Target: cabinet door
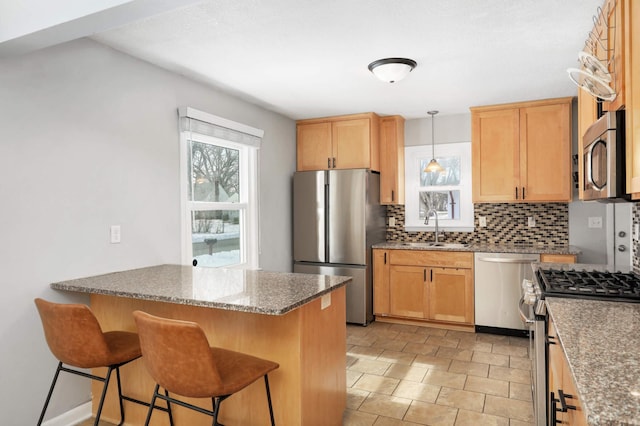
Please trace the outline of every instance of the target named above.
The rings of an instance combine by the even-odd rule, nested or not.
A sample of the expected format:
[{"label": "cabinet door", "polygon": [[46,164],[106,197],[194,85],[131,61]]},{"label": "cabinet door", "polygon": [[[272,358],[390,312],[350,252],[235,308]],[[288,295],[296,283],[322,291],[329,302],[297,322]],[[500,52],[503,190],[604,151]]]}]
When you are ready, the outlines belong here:
[{"label": "cabinet door", "polygon": [[427,291],[426,278],[427,268],[422,267],[391,265],[389,268],[389,298],[390,300],[389,311],[391,315],[413,318],[427,318],[426,314],[427,308],[426,303]]},{"label": "cabinet door", "polygon": [[577,391],[572,378],[571,371],[565,358],[563,355],[563,370],[562,385],[561,389],[565,396],[566,404],[573,406],[564,415],[564,419],[566,420],[566,424],[573,426],[586,426],[587,424],[586,417],[579,399],[578,398]]},{"label": "cabinet door", "polygon": [[552,419],[555,415],[556,420],[560,421],[564,420],[564,414],[559,411],[559,403],[557,402],[558,396],[558,389],[562,387],[563,362],[562,358],[563,356],[553,323],[551,319],[549,319],[548,327],[548,334],[549,338],[548,351],[549,356],[548,361],[548,390],[549,388],[548,403],[549,419]]},{"label": "cabinet door", "polygon": [[297,171],[321,170],[325,170],[329,168],[332,155],[331,142],[331,122],[321,122],[323,123],[301,124],[297,125]]},{"label": "cabinet door", "polygon": [[370,137],[371,139],[370,124],[371,120],[367,118],[364,119],[358,119],[338,121],[332,122],[332,153],[331,157],[335,159],[335,169],[371,168],[371,158]]},{"label": "cabinet door", "polygon": [[473,202],[501,202],[516,200],[515,190],[519,185],[520,168],[519,153],[519,108],[508,108],[508,109],[477,111],[472,113],[472,150]]},{"label": "cabinet door", "polygon": [[628,41],[625,36],[625,29],[626,23],[624,17],[627,12],[624,0],[607,0],[602,8],[602,15],[596,30],[600,37],[605,47],[598,45],[598,57],[606,61],[612,78],[610,85],[617,93],[616,97],[612,102],[603,102],[603,109],[606,111],[615,111],[624,107],[626,103],[625,92],[625,75],[627,71],[625,68],[625,45]]},{"label": "cabinet door", "polygon": [[390,117],[385,117],[380,120],[380,200],[381,204],[404,204],[405,197],[404,188],[404,118],[400,116],[394,116]]},{"label": "cabinet door", "polygon": [[[584,164],[582,160],[583,144],[583,137],[588,128],[597,120],[597,104],[595,98],[585,91],[579,88],[578,93],[578,127],[577,142],[578,149],[577,151],[580,161],[578,161],[578,169],[580,177],[584,176]],[[579,191],[578,196],[581,200],[585,197],[583,196],[584,188],[579,177]]]},{"label": "cabinet door", "polygon": [[429,295],[428,293],[429,308],[429,319],[436,320],[469,324],[474,324],[473,278],[471,269],[433,268],[430,270]]},{"label": "cabinet door", "polygon": [[389,314],[389,259],[388,252],[385,250],[373,249],[373,281],[374,315],[385,315]]},{"label": "cabinet door", "polygon": [[566,202],[571,200],[571,104],[568,100],[562,103],[547,105],[525,107],[520,109],[520,185],[521,189],[520,198],[526,201],[549,201]]}]

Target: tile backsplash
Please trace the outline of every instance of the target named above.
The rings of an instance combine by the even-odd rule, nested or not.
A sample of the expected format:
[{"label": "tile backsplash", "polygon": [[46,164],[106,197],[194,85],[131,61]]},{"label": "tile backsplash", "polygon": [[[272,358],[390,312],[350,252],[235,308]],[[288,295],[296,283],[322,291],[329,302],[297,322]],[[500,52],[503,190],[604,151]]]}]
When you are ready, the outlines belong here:
[{"label": "tile backsplash", "polygon": [[[569,234],[568,215],[568,203],[533,203],[529,204],[489,203],[474,204],[474,220],[475,228],[473,232],[446,232],[442,240],[447,242],[519,244],[528,245],[554,245],[563,246],[568,244]],[[389,218],[395,217],[395,227],[387,226],[386,241],[407,241],[418,242],[434,240],[433,232],[408,232],[404,231],[405,217],[405,209],[403,205],[387,206],[387,224]],[[479,227],[479,216],[485,216],[487,227]],[[535,227],[528,227],[528,217],[535,217]],[[638,220],[640,210],[634,216],[634,221]],[[634,256],[634,266],[636,261]]]}]

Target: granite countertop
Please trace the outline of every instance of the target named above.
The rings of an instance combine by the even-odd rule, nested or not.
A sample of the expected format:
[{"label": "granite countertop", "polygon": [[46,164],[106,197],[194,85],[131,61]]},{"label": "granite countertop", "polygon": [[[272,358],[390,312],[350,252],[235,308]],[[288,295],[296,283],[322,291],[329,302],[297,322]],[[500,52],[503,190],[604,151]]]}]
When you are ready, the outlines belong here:
[{"label": "granite countertop", "polygon": [[431,250],[454,251],[479,252],[506,253],[554,254],[571,254],[576,255],[582,252],[575,247],[567,245],[565,246],[548,246],[528,245],[506,244],[492,244],[484,243],[458,244],[454,243],[449,246],[430,246],[428,242],[423,243],[419,242],[387,242],[383,243],[374,244],[372,248],[391,249],[414,250]]},{"label": "granite countertop", "polygon": [[162,265],[54,283],[50,287],[59,290],[108,295],[146,300],[157,301],[271,315],[282,315],[304,304],[347,284],[352,277],[302,274],[233,269],[207,268],[177,265]]},{"label": "granite countertop", "polygon": [[640,425],[640,314],[640,303],[611,302],[564,298],[545,298],[549,313],[554,321],[560,343],[565,352],[576,387],[589,425]]}]

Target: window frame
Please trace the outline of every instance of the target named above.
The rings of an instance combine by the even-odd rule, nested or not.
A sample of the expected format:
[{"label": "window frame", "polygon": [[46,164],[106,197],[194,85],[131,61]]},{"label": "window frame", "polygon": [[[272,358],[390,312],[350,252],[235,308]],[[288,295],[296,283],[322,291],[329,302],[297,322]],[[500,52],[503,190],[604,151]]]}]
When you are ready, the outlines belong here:
[{"label": "window frame", "polygon": [[420,162],[425,159],[429,161],[432,157],[432,150],[430,145],[405,146],[405,232],[433,232],[435,228],[435,221],[430,220],[428,225],[424,225],[424,219],[419,219],[419,193],[427,191],[433,192],[437,191],[460,190],[460,219],[439,219],[439,230],[454,232],[474,232],[474,212],[472,196],[471,142],[459,142],[457,143],[436,144],[434,148],[436,159],[440,157],[455,156],[460,157],[460,185],[426,186],[421,186],[420,175],[414,171],[420,170]]},{"label": "window frame", "polygon": [[[180,171],[181,193],[181,237],[182,243],[181,252],[182,264],[191,266],[193,261],[192,228],[191,215],[192,211],[213,210],[238,210],[240,217],[240,263],[221,266],[221,268],[238,269],[258,269],[260,247],[259,230],[259,200],[258,157],[259,147],[249,145],[199,133],[193,132],[184,128],[180,133]],[[238,202],[221,202],[191,201],[190,196],[191,175],[190,177],[191,145],[190,141],[215,145],[239,151],[239,178],[240,196]],[[229,120],[222,119],[228,126]],[[238,126],[247,127],[238,123]]]}]

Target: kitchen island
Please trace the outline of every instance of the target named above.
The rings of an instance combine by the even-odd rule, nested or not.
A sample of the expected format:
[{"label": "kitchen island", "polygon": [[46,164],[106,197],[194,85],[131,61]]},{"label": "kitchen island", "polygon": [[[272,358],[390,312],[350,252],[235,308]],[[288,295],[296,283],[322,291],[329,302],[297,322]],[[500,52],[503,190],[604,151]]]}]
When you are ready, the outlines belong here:
[{"label": "kitchen island", "polygon": [[[340,425],[346,404],[346,339],[345,286],[351,279],[347,277],[208,268],[173,265],[161,265],[50,284],[53,289],[89,293],[91,308],[105,331],[118,329],[136,332],[132,311],[140,310],[159,316],[198,322],[212,345],[243,352],[277,362],[281,367],[269,375],[276,424],[285,425]],[[263,381],[258,381],[242,391],[230,397],[222,405],[219,421],[230,424],[269,425],[269,416]],[[146,371],[142,359],[121,367],[124,394],[145,401],[150,401],[155,383]],[[211,417],[173,406],[176,424],[211,425]],[[126,425],[143,425],[147,407],[126,402]],[[116,388],[112,385],[101,418],[116,422],[119,417]],[[169,425],[168,416],[160,411],[153,414],[153,425]],[[188,400],[211,410],[211,400]],[[100,383],[93,383],[93,395],[99,395]],[[97,403],[94,397],[93,408],[95,414]]]},{"label": "kitchen island", "polygon": [[556,298],[548,297],[546,301],[549,313],[554,323],[559,341],[564,352],[588,425],[640,425],[640,359],[637,354],[640,347],[640,304],[567,298]]}]

